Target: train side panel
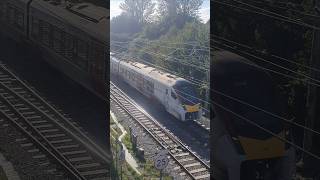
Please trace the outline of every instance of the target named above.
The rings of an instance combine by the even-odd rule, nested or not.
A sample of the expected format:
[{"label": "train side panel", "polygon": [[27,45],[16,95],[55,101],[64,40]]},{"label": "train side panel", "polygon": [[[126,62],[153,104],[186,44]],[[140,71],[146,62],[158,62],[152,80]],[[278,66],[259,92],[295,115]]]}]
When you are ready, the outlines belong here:
[{"label": "train side panel", "polygon": [[[105,63],[105,55],[106,49],[105,45],[91,37],[87,33],[82,31],[55,14],[56,12],[51,12],[52,9],[47,9],[43,7],[43,4],[38,4],[38,2],[31,3],[29,20],[30,24],[29,34],[31,41],[39,47],[46,61],[53,66],[64,73],[71,78],[96,94],[100,90],[97,90],[97,84],[102,84],[99,86],[104,86],[105,74],[104,75]],[[102,89],[99,95],[103,93]],[[96,72],[94,74],[90,72]]]},{"label": "train side panel", "polygon": [[4,35],[18,42],[24,42],[27,40],[28,22],[28,6],[31,1],[32,0],[1,0],[0,5],[0,26],[1,24],[0,32]]},{"label": "train side panel", "polygon": [[139,71],[136,67],[135,67],[129,63],[120,61],[119,66],[120,68],[119,73],[122,78],[126,82],[131,86],[140,92],[145,96],[148,98],[153,98],[159,102],[165,107],[166,111],[178,119],[184,120],[182,116],[181,117],[178,105],[179,106],[178,102],[173,100],[170,96],[172,87],[169,86],[162,83],[155,78],[151,77],[144,73]]}]

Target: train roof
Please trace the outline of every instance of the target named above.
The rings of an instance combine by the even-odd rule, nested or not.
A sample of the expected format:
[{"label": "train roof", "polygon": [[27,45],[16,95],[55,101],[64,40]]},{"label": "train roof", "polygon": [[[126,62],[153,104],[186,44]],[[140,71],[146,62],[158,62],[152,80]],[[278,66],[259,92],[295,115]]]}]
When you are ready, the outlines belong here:
[{"label": "train roof", "polygon": [[120,62],[129,66],[136,71],[146,75],[147,76],[153,79],[155,79],[157,80],[163,84],[169,86],[171,86],[175,85],[177,81],[186,81],[186,80],[177,76],[165,72],[139,62],[125,61]]},{"label": "train roof", "polygon": [[245,75],[251,76],[257,74],[263,74],[268,75],[268,73],[260,68],[259,69],[260,66],[249,60],[243,57],[231,52],[227,51],[217,51],[213,53],[212,67],[212,71],[213,75],[211,76],[222,76],[235,75],[235,74],[240,75],[247,76]]},{"label": "train roof", "polygon": [[109,36],[109,22],[110,18],[109,9],[103,8],[90,3],[79,3],[72,5],[68,6],[66,2],[57,3],[56,1],[50,0],[33,0],[31,6],[43,12],[54,16],[60,20],[60,21],[69,23],[77,27],[81,30],[89,34],[93,37],[99,40],[102,40],[104,44],[108,44]]}]

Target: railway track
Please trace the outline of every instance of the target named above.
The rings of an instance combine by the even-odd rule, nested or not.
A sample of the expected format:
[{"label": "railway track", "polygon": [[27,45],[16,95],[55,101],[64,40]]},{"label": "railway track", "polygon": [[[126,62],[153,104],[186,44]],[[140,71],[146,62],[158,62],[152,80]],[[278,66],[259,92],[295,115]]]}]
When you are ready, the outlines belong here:
[{"label": "railway track", "polygon": [[32,89],[9,70],[4,64],[0,63],[0,119],[15,127],[16,130],[23,134],[25,138],[20,139],[16,139],[16,142],[21,144],[22,147],[27,148],[32,157],[41,159],[47,159],[47,162],[54,163],[65,176],[70,179],[95,180],[109,179],[109,171],[110,155],[93,141],[72,122],[64,116],[43,99]]},{"label": "railway track", "polygon": [[167,149],[169,153],[171,159],[178,164],[185,174],[187,176],[193,179],[200,180],[210,179],[209,166],[196,155],[189,149],[179,140],[148,115],[141,109],[124,93],[116,86],[110,81],[110,93],[111,103],[115,103],[117,107],[122,109],[126,114],[139,123],[162,148]]}]

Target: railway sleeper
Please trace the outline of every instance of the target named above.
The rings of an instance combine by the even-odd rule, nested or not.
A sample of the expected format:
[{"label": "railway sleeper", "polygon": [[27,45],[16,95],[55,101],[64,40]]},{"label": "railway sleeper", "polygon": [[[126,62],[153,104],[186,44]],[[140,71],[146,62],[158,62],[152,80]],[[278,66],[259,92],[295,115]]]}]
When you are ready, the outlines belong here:
[{"label": "railway sleeper", "polygon": [[49,139],[50,138],[54,138],[65,137],[66,135],[67,134],[60,133],[58,134],[50,134],[44,135],[45,137]]},{"label": "railway sleeper", "polygon": [[18,138],[14,141],[18,142],[27,141],[29,139],[25,138]]},{"label": "railway sleeper", "polygon": [[173,155],[177,158],[178,158],[181,157],[179,158],[183,157],[188,156],[191,154],[188,152],[184,152],[186,153],[181,153]]},{"label": "railway sleeper", "polygon": [[82,175],[88,178],[100,177],[104,177],[108,175],[109,171],[110,170],[104,169],[100,169],[96,170],[93,170],[80,172],[81,174]]},{"label": "railway sleeper", "polygon": [[[189,161],[193,161],[196,159],[192,157],[187,157],[185,158],[177,160],[182,164],[182,163],[187,164],[191,163]],[[183,163],[185,162],[189,162],[190,163]]]},{"label": "railway sleeper", "polygon": [[39,119],[43,119],[41,116],[37,115],[31,115],[33,116],[24,117],[28,120],[34,120]]},{"label": "railway sleeper", "polygon": [[19,103],[12,105],[16,108],[23,107],[25,107],[25,104],[21,103]]},{"label": "railway sleeper", "polygon": [[73,141],[72,139],[60,139],[62,140],[58,140],[50,141],[51,144],[58,144],[69,143]]},{"label": "railway sleeper", "polygon": [[56,128],[52,129],[47,129],[39,130],[42,134],[49,133],[53,133],[59,131],[59,129],[54,129]]},{"label": "railway sleeper", "polygon": [[64,152],[70,151],[74,151],[79,149],[80,145],[76,144],[71,144],[69,145],[62,145],[56,146],[56,149],[60,151],[59,152],[63,153]]},{"label": "railway sleeper", "polygon": [[91,163],[76,165],[75,167],[80,170],[81,169],[86,168],[90,168],[102,166],[100,165],[102,164],[98,163],[94,162],[96,163]]},{"label": "railway sleeper", "polygon": [[47,158],[46,155],[42,154],[39,154],[32,156],[32,158],[37,159],[42,159]]},{"label": "railway sleeper", "polygon": [[74,155],[86,153],[88,152],[85,150],[75,150],[77,151],[73,151],[63,152],[62,155],[66,156],[70,155]]},{"label": "railway sleeper", "polygon": [[206,172],[209,170],[206,168],[198,168],[200,169],[196,169],[189,171],[191,174],[196,174],[200,173],[203,174],[201,173]]},{"label": "railway sleeper", "polygon": [[33,126],[39,130],[47,128],[50,128],[54,126],[51,124],[45,124],[41,125],[35,125]]},{"label": "railway sleeper", "polygon": [[40,152],[40,150],[36,148],[32,148],[32,149],[27,150],[27,152],[32,153]]},{"label": "railway sleeper", "polygon": [[91,156],[84,156],[80,157],[72,158],[68,159],[71,163],[75,165],[84,164],[91,163],[93,159],[92,158]]},{"label": "railway sleeper", "polygon": [[[187,164],[183,166],[189,171],[191,171],[197,169],[203,168],[205,166],[199,165],[193,166],[189,167],[191,166],[187,167],[186,166],[190,164]],[[195,163],[190,163],[193,164]],[[206,169],[206,168],[205,167],[205,169]]]},{"label": "railway sleeper", "polygon": [[25,106],[21,106],[21,107],[16,108],[19,112],[23,113],[24,112],[32,110],[30,108]]},{"label": "railway sleeper", "polygon": [[205,179],[209,179],[210,178],[210,174],[208,173],[206,174],[205,174],[194,176],[196,180]]},{"label": "railway sleeper", "polygon": [[[98,163],[96,163],[100,165],[96,166],[92,166],[94,165],[90,166],[83,166],[79,165],[75,166],[77,170],[78,169],[81,173],[82,172],[94,171],[104,169],[107,167],[109,166],[107,165],[102,165]],[[84,165],[89,165],[89,163],[88,163]],[[77,167],[81,167],[82,168],[77,168]],[[90,164],[95,164],[93,163],[92,163]]]},{"label": "railway sleeper", "polygon": [[21,114],[25,117],[26,117],[30,115],[34,115],[38,113],[34,111],[27,111],[22,113]]},{"label": "railway sleeper", "polygon": [[39,124],[48,123],[48,121],[44,120],[31,120],[33,121],[29,121],[33,124]]}]

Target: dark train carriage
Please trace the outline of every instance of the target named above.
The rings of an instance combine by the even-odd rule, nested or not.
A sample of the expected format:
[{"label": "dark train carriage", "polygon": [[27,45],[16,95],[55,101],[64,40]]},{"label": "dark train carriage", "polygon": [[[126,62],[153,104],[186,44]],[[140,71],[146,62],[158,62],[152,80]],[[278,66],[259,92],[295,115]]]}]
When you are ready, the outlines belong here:
[{"label": "dark train carriage", "polygon": [[28,29],[27,27],[28,21],[28,6],[31,1],[32,0],[1,0],[0,5],[0,26],[1,24],[0,32],[13,39],[19,42],[25,41],[27,33]]},{"label": "dark train carriage", "polygon": [[30,21],[29,36],[31,41],[39,46],[46,60],[52,65],[76,81],[97,94],[103,97],[106,91],[106,87],[105,85],[107,75],[106,72],[106,62],[109,35],[108,26],[109,21],[108,10],[88,3],[82,3],[72,6],[68,6],[63,3],[51,3],[41,0],[34,0],[30,6],[29,23]]},{"label": "dark train carriage", "polygon": [[[290,134],[283,121],[275,116],[285,117],[285,112],[283,106],[283,102],[276,89],[276,85],[269,74],[263,70],[256,64],[242,57],[227,51],[219,51],[214,53],[213,61],[211,65],[213,69],[211,72],[212,85],[213,90],[211,96],[216,117],[212,120],[211,125],[214,130],[211,137],[212,153],[212,161],[216,162],[213,168],[214,178],[219,179],[239,180],[246,179],[256,179],[255,175],[258,174],[260,179],[289,180],[294,172],[294,164],[295,154],[293,148],[273,135],[274,134],[284,139],[290,140]],[[262,109],[274,115],[272,116],[258,109]],[[252,106],[244,104],[238,101],[244,102]]]}]

